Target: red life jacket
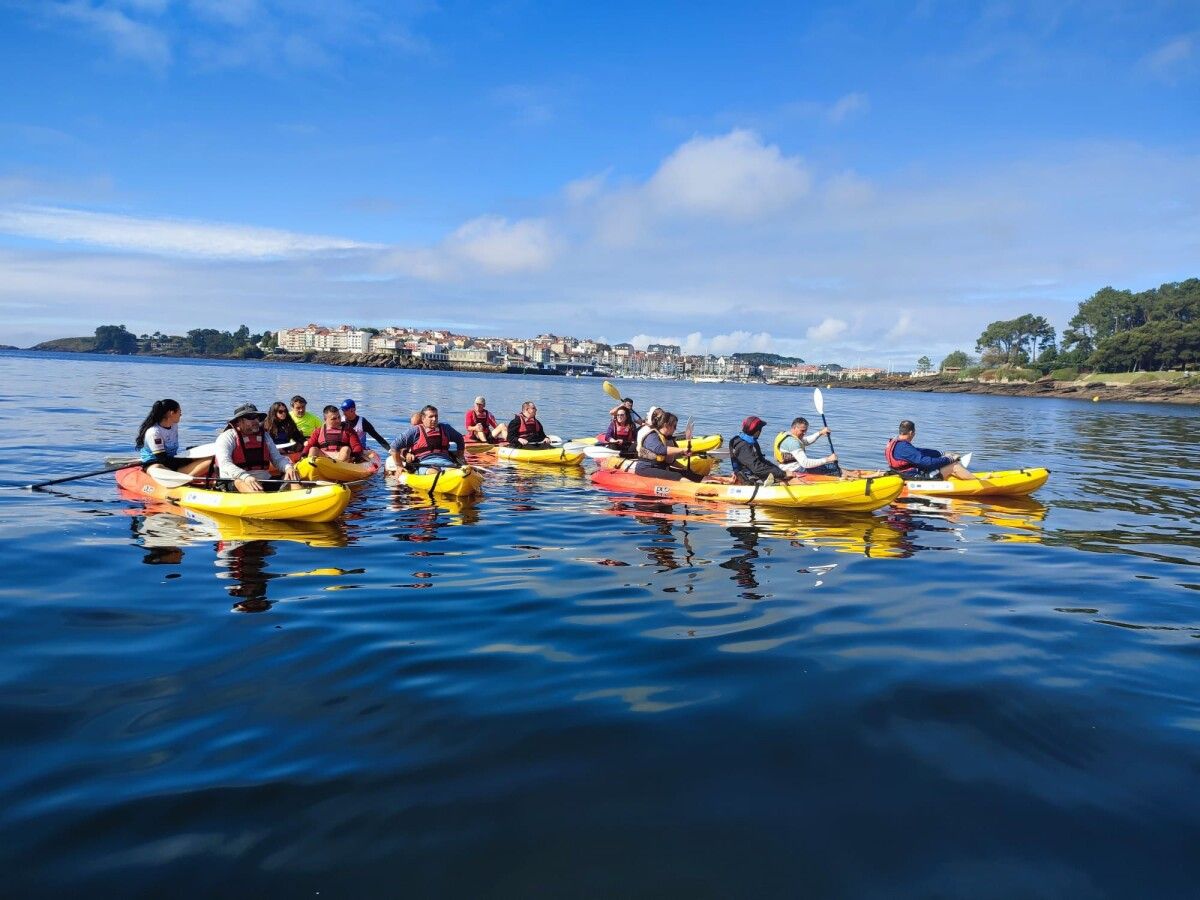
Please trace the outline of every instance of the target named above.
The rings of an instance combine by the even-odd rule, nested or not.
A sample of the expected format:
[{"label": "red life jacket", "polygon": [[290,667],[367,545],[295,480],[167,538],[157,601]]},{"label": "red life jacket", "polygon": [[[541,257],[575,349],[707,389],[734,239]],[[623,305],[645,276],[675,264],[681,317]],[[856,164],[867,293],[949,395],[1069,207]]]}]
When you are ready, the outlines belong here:
[{"label": "red life jacket", "polygon": [[232,454],[232,460],[238,467],[247,470],[268,470],[270,465],[270,456],[266,447],[266,437],[262,431],[254,435],[244,435],[235,429],[236,441]]},{"label": "red life jacket", "polygon": [[473,407],[466,413],[466,425],[469,428],[475,425],[480,425],[486,428],[495,426],[496,422],[494,416],[485,408],[481,414]]},{"label": "red life jacket", "polygon": [[[636,429],[632,424],[627,422],[625,426],[615,425],[612,430],[613,436],[609,441],[618,442],[625,446],[630,447],[634,445],[636,441]],[[601,440],[605,440],[604,436],[601,436]]]},{"label": "red life jacket", "polygon": [[544,441],[546,436],[543,427],[536,417],[531,420],[526,420],[524,416],[518,415],[519,425],[517,436],[526,438],[531,443],[538,443]]},{"label": "red life jacket", "polygon": [[913,464],[907,461],[897,458],[894,454],[895,445],[902,439],[898,437],[893,437],[888,443],[885,449],[885,457],[889,466],[894,470],[898,471],[904,471],[916,468]]},{"label": "red life jacket", "polygon": [[348,436],[349,430],[346,426],[331,429],[326,426],[321,426],[316,433],[316,445],[324,450],[336,450],[344,446],[352,446]]},{"label": "red life jacket", "polygon": [[413,454],[418,460],[432,455],[449,456],[450,452],[448,448],[451,440],[444,427],[440,422],[435,431],[429,432],[422,426],[417,426],[419,432],[418,437],[410,449]]}]

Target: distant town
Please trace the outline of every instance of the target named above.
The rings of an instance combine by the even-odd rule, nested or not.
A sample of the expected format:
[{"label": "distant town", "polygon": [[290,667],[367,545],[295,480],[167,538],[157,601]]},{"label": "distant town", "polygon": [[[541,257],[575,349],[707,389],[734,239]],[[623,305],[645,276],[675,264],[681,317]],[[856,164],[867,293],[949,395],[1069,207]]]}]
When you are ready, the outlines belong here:
[{"label": "distant town", "polygon": [[471,337],[444,330],[407,328],[395,326],[380,329],[311,324],[281,329],[275,334],[273,352],[302,354],[312,352],[356,354],[392,354],[439,367],[584,376],[686,379],[697,381],[764,381],[780,384],[818,379],[874,379],[886,371],[875,367],[846,367],[833,363],[812,364],[798,358],[758,353],[736,353],[728,355],[685,355],[678,345],[653,343],[641,350],[628,343],[606,344],[592,340],[544,333],[533,338]]}]

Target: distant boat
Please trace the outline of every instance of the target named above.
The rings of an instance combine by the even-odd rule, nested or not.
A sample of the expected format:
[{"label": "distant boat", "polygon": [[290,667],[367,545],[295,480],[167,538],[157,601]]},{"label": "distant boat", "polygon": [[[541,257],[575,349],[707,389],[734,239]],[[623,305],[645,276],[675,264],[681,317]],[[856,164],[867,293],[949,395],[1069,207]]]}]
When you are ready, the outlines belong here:
[{"label": "distant boat", "polygon": [[712,375],[698,375],[693,377],[693,383],[720,383],[725,380],[720,376]]}]

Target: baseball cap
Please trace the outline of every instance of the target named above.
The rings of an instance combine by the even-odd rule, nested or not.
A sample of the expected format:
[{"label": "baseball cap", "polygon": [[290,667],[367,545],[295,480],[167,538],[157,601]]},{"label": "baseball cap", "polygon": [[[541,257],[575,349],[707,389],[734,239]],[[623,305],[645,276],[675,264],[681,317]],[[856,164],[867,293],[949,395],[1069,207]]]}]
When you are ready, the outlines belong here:
[{"label": "baseball cap", "polygon": [[742,423],[742,431],[747,434],[752,434],[766,425],[768,423],[756,416],[752,415],[745,418]]},{"label": "baseball cap", "polygon": [[341,409],[346,410],[356,408],[355,400],[348,398],[341,403]]}]

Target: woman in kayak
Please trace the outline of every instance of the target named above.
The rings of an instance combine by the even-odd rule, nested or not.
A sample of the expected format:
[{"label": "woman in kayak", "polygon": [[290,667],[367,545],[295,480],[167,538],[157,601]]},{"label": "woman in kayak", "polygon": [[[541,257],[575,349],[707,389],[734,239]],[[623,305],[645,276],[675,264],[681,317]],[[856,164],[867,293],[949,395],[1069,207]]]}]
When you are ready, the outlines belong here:
[{"label": "woman in kayak", "polygon": [[658,424],[642,439],[638,454],[638,462],[634,465],[633,474],[645,477],[674,481],[678,481],[684,478],[694,481],[701,481],[701,476],[672,467],[671,463],[686,455],[688,451],[677,446],[674,434],[679,420],[675,414],[657,409],[655,419]]},{"label": "woman in kayak", "polygon": [[958,453],[942,454],[936,450],[915,447],[912,442],[915,437],[916,425],[912,420],[903,420],[899,423],[898,436],[890,440],[885,449],[885,457],[890,468],[906,480],[943,480],[951,478],[966,480],[978,480],[977,476],[968,471],[959,461]]},{"label": "woman in kayak", "polygon": [[211,466],[212,458],[192,459],[176,457],[179,447],[178,424],[182,416],[181,405],[176,401],[170,398],[155,401],[149,413],[141,424],[134,445],[140,452],[140,463],[144,470],[157,466],[198,476],[204,475]]},{"label": "woman in kayak", "polygon": [[602,445],[619,451],[623,456],[636,457],[637,439],[637,428],[631,420],[631,411],[622,405],[614,409],[609,427],[601,440]]},{"label": "woman in kayak", "polygon": [[288,449],[289,453],[297,453],[305,441],[305,437],[289,413],[287,405],[282,401],[276,401],[270,406],[264,425],[265,430],[277,446],[292,444]]}]

